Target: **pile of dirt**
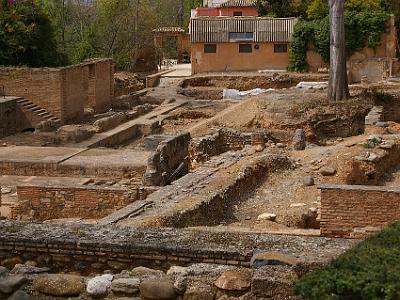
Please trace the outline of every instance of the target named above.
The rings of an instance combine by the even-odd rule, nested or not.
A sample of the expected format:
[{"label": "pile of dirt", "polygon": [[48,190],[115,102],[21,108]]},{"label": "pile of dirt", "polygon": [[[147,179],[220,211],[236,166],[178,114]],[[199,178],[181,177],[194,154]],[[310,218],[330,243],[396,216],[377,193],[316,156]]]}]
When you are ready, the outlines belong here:
[{"label": "pile of dirt", "polygon": [[145,88],[145,87],[144,83],[140,80],[138,75],[134,73],[124,72],[118,72],[114,74],[114,96],[116,97],[129,94],[134,92]]}]

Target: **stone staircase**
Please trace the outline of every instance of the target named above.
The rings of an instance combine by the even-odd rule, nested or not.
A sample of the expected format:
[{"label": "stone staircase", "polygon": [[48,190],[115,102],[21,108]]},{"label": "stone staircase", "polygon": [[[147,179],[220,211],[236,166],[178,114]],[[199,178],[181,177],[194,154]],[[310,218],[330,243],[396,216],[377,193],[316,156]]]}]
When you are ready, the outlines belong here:
[{"label": "stone staircase", "polygon": [[22,98],[17,100],[17,103],[26,116],[31,122],[33,127],[36,127],[40,122],[45,121],[51,121],[54,127],[56,128],[62,125],[62,124],[61,120],[53,115],[45,109],[35,104],[29,100]]}]

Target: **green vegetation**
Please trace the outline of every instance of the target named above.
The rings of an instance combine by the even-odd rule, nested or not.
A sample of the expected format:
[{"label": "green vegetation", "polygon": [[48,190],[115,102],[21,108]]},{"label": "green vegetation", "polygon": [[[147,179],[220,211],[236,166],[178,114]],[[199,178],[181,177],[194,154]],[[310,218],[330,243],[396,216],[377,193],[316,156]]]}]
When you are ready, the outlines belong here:
[{"label": "green vegetation", "polygon": [[[314,45],[316,52],[320,54],[325,62],[329,63],[330,52],[329,25],[329,19],[327,15],[324,18],[307,21],[302,19],[296,24],[290,48],[290,61],[289,70],[294,71],[305,71],[309,68],[306,58],[306,53],[310,43]],[[388,17],[388,13],[381,10],[363,10],[359,11],[353,10],[346,10],[345,15],[346,43],[346,52],[349,57],[355,52],[367,46],[371,48],[377,47],[380,43],[380,39],[381,35],[386,29]]]},{"label": "green vegetation", "polygon": [[283,17],[306,17],[307,12],[307,8],[309,4],[310,0],[257,0],[257,5],[258,11],[260,16]]},{"label": "green vegetation", "polygon": [[[381,4],[381,0],[345,0],[345,10],[349,11],[380,10]],[[312,0],[307,10],[307,15],[309,20],[316,19],[320,19],[328,16],[329,12],[328,4],[328,0]]]},{"label": "green vegetation", "polygon": [[80,62],[85,59],[96,57],[113,57],[118,69],[129,69],[139,58],[140,53],[150,54],[149,50],[155,52],[153,45],[153,30],[159,27],[168,26],[179,26],[187,30],[190,14],[190,10],[200,4],[202,0],[73,0],[0,0],[0,65],[50,66],[63,65]]},{"label": "green vegetation", "polygon": [[26,65],[31,67],[48,66],[55,66],[62,63],[62,57],[56,49],[56,44],[52,28],[49,17],[45,14],[42,6],[40,3],[24,0],[26,1],[19,0],[17,6],[11,1],[0,1],[0,65]]},{"label": "green vegetation", "polygon": [[358,299],[363,300],[380,300],[384,299],[389,300],[400,299],[400,222],[396,222],[376,235],[371,236],[346,253],[337,258],[324,268],[315,271],[307,274],[296,284],[295,289],[296,293],[306,299],[315,300]]}]

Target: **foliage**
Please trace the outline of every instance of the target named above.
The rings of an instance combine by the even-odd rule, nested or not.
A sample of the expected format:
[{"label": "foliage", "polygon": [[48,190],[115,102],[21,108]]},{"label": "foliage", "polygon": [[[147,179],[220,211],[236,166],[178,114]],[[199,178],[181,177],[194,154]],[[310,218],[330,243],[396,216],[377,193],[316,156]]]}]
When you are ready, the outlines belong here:
[{"label": "foliage", "polygon": [[[296,71],[306,71],[308,67],[306,56],[309,43],[312,43],[315,47],[315,51],[320,54],[325,62],[329,64],[330,52],[329,21],[328,15],[322,19],[317,19],[309,21],[301,20],[296,24],[293,35],[290,50],[290,61],[289,70]],[[366,46],[373,48],[377,47],[380,43],[382,33],[385,32],[388,16],[386,12],[380,10],[374,11],[369,11],[365,10],[360,12],[354,11],[345,11],[345,18],[346,42],[346,52],[348,57]]]},{"label": "foliage", "polygon": [[260,16],[284,17],[305,17],[308,5],[310,0],[257,0],[257,8]]},{"label": "foliage", "polygon": [[49,18],[44,12],[41,4],[36,1],[21,0],[16,2],[12,1],[0,0],[0,65],[26,65],[32,67],[51,66],[55,66],[61,63],[61,55],[57,52],[52,27]]},{"label": "foliage", "polygon": [[[379,10],[381,7],[381,0],[345,0],[345,10],[350,11]],[[329,13],[328,0],[313,0],[308,7],[307,11],[307,15],[309,19],[320,19],[326,17]]]},{"label": "foliage", "polygon": [[315,271],[307,274],[296,284],[295,289],[296,293],[307,299],[313,300],[326,299],[366,299],[370,300],[387,299],[400,299],[400,222],[396,222],[378,234],[370,237],[366,239],[354,248],[337,258],[324,268]]}]

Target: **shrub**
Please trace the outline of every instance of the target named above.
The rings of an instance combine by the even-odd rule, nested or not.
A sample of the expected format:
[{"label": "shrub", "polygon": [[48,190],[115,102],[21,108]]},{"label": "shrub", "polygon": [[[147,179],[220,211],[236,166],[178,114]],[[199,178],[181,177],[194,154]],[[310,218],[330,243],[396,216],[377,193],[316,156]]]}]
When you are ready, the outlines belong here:
[{"label": "shrub", "polygon": [[307,299],[313,300],[330,299],[349,299],[372,300],[385,299],[389,300],[400,299],[400,222],[396,222],[377,234],[369,237],[352,249],[337,258],[324,268],[315,271],[307,274],[300,279],[295,286],[296,293]]},{"label": "shrub", "polygon": [[[312,20],[311,21],[301,20],[296,24],[291,42],[289,55],[290,59],[289,70],[294,71],[306,71],[309,67],[306,59],[306,55],[309,43],[314,44],[316,52],[320,54],[325,62],[329,64],[330,52],[329,21],[328,15],[325,18]],[[346,48],[346,52],[348,57],[357,51],[367,46],[371,48],[375,48],[380,44],[381,38],[381,34],[386,31],[387,26],[388,14],[382,10],[372,11],[350,11],[345,12]]]},{"label": "shrub", "polygon": [[[369,10],[379,10],[381,6],[381,0],[345,0],[345,9],[348,10],[358,11]],[[310,4],[307,9],[307,15],[309,19],[319,19],[323,18],[329,14],[328,0],[313,0]]]}]

